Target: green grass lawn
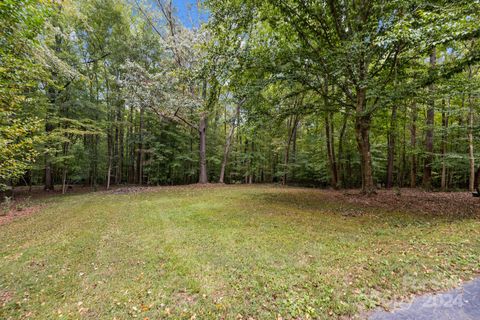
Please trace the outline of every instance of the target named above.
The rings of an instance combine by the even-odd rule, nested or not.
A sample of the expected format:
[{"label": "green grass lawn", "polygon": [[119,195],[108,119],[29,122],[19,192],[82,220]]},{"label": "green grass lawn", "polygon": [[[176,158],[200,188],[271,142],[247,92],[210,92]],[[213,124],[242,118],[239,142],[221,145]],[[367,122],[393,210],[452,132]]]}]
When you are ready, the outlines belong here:
[{"label": "green grass lawn", "polygon": [[457,218],[363,208],[360,214],[349,214],[357,209],[355,205],[329,198],[329,192],[310,189],[282,188],[270,186],[232,186],[228,187],[187,187],[157,188],[150,192],[119,194],[105,192],[50,198],[40,212],[0,226],[0,319],[32,318],[37,319],[168,319],[270,319],[350,317],[391,300],[403,298],[413,293],[442,289],[474,276],[480,269],[480,221],[476,218]]}]

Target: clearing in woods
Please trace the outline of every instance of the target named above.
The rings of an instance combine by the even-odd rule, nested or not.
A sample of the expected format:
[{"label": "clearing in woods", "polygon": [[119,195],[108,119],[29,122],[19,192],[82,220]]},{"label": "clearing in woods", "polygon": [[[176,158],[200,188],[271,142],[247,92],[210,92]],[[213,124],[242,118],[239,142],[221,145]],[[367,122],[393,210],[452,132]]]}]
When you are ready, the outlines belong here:
[{"label": "clearing in woods", "polygon": [[39,208],[22,217],[8,220],[0,226],[0,319],[15,319],[27,317],[38,319],[52,318],[123,319],[127,315],[144,319],[273,318],[326,318],[357,317],[370,309],[408,298],[415,294],[450,288],[477,275],[480,268],[480,202],[467,193],[427,193],[404,189],[400,195],[392,191],[381,191],[376,196],[366,197],[335,191],[267,186],[187,186],[112,191],[33,200]]}]

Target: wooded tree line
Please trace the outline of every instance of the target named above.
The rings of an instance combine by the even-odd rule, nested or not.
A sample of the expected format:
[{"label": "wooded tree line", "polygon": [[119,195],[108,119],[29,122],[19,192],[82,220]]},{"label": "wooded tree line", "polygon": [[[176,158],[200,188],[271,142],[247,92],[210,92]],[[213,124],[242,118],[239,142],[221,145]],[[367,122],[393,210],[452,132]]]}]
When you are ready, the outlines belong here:
[{"label": "wooded tree line", "polygon": [[449,190],[474,187],[475,163],[479,148],[480,24],[480,1],[474,1],[302,1],[207,0],[199,6],[208,13],[208,22],[199,27],[187,28],[180,22],[172,1],[84,0],[47,1],[35,0],[5,0],[0,5],[0,182],[4,185],[43,185],[47,191],[61,184],[64,193],[68,185],[82,184],[93,188],[123,184],[155,185],[216,182],[235,183],[272,182],[345,188],[361,187],[367,194],[379,187],[421,187]]}]

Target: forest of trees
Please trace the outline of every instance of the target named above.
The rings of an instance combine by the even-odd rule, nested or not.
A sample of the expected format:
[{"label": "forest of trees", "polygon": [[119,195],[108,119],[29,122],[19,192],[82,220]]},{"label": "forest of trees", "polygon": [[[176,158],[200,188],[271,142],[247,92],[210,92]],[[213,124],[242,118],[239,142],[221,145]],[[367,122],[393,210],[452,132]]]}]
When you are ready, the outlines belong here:
[{"label": "forest of trees", "polygon": [[204,23],[189,28],[183,25],[171,0],[1,0],[0,5],[0,183],[3,189],[21,185],[43,185],[46,191],[60,187],[64,193],[69,185],[91,186],[94,190],[121,184],[155,185],[199,183],[276,183],[339,188],[360,188],[369,194],[379,187],[419,187],[444,190],[473,189],[480,143],[480,1],[341,0],[209,0],[194,2],[207,18]]}]

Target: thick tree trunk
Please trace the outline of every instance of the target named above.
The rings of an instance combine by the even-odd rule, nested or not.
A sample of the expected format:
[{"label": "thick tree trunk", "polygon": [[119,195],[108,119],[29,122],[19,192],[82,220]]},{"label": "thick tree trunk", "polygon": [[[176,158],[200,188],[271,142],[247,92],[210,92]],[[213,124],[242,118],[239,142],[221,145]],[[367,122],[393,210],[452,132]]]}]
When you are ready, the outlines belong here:
[{"label": "thick tree trunk", "polygon": [[[435,106],[435,102],[433,97],[432,97],[427,110],[426,126],[427,126],[425,145],[425,150],[426,154],[424,162],[423,183],[423,188],[430,190],[432,187],[432,175],[433,153],[433,140],[434,126]],[[435,68],[436,62],[436,50],[435,46],[432,50],[430,57],[430,64],[432,69]],[[434,85],[431,85],[429,91],[432,96],[435,90]]]},{"label": "thick tree trunk", "polygon": [[52,191],[54,190],[54,186],[52,174],[52,167],[51,163],[48,158],[48,155],[46,155],[45,166],[45,175],[44,179],[45,181],[44,186],[44,190],[48,191]]},{"label": "thick tree trunk", "polygon": [[199,162],[200,171],[199,174],[199,182],[200,184],[204,184],[208,183],[207,171],[206,150],[206,136],[207,118],[205,113],[202,113],[200,117],[199,128],[198,127],[199,135],[199,143],[200,141],[199,150],[199,157],[200,155]]},{"label": "thick tree trunk", "polygon": [[233,121],[228,135],[226,141],[224,151],[223,160],[221,166],[220,176],[219,179],[219,183],[224,183],[225,172],[228,160],[228,157],[232,140],[235,130],[236,125],[238,124],[240,117],[239,119],[241,104],[242,103],[238,103],[236,109],[235,116]]},{"label": "thick tree trunk", "polygon": [[416,145],[416,140],[417,142],[416,132],[417,124],[416,126],[417,116],[417,108],[415,103],[413,103],[412,110],[411,118],[410,137],[411,151],[412,149],[411,157],[410,180],[410,187],[412,188],[416,188],[417,172],[417,168]]},{"label": "thick tree trunk", "polygon": [[386,184],[386,188],[389,189],[393,187],[394,179],[393,175],[394,175],[395,148],[396,146],[396,135],[397,113],[397,106],[395,103],[392,107],[391,118],[390,126],[388,134],[387,161],[387,171]]},{"label": "thick tree trunk", "polygon": [[362,88],[357,88],[357,92],[355,130],[357,145],[361,158],[362,191],[365,194],[373,194],[376,190],[373,179],[373,172],[369,137],[371,118],[370,114],[365,114],[366,110],[366,90]]}]

